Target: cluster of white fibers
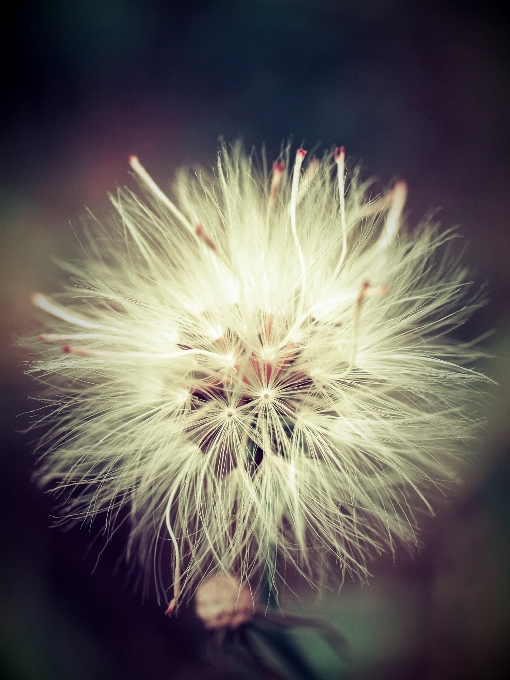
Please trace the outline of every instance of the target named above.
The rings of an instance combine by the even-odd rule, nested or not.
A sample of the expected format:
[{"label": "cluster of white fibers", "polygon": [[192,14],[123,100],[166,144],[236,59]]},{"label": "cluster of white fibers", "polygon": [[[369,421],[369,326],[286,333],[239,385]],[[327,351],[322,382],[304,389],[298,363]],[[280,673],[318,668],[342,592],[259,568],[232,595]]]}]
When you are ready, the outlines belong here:
[{"label": "cluster of white fibers", "polygon": [[366,579],[368,559],[373,552],[416,543],[415,513],[431,509],[427,498],[455,476],[455,469],[477,424],[476,409],[484,376],[464,366],[480,353],[445,336],[449,330],[464,322],[478,302],[466,301],[466,271],[448,254],[453,232],[439,233],[436,226],[425,222],[410,232],[401,227],[407,188],[403,182],[371,201],[355,173],[346,180],[343,149],[310,162],[299,148],[292,163],[288,149],[269,172],[238,147],[220,152],[214,175],[179,176],[172,203],[133,156],[130,163],[140,182],[144,198],[124,188],[111,197],[116,219],[107,229],[94,224],[82,266],[66,266],[72,281],[55,300],[36,293],[32,300],[45,314],[49,330],[31,345],[39,357],[29,368],[47,386],[45,422],[52,423],[42,443],[41,481],[63,494],[62,513],[66,519],[91,520],[101,512],[110,532],[127,506],[131,524],[129,552],[136,550],[175,604],[178,597],[214,573],[232,574],[243,584],[263,577],[274,587],[289,563],[314,584],[321,583],[329,564],[340,582],[347,573]]}]

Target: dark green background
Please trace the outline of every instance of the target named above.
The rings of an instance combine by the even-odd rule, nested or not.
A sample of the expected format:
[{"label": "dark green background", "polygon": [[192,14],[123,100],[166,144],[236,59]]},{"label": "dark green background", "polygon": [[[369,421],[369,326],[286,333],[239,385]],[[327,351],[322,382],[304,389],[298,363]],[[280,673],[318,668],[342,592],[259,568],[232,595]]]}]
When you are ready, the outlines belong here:
[{"label": "dark green background", "polygon": [[319,640],[303,632],[296,637],[321,677],[366,680],[440,680],[505,678],[509,669],[510,474],[509,470],[508,353],[510,342],[510,26],[496,3],[388,0],[235,0],[184,2],[145,0],[32,0],[3,12],[0,158],[2,365],[0,669],[9,680],[118,680],[215,677],[199,658],[205,636],[187,611],[176,620],[166,619],[153,600],[144,602],[119,557],[126,537],[120,532],[97,560],[104,543],[98,529],[49,530],[52,500],[29,482],[33,463],[30,438],[19,433],[26,425],[27,395],[34,387],[19,365],[25,355],[12,344],[30,319],[29,294],[36,289],[50,292],[58,287],[52,258],[75,254],[85,205],[100,215],[107,210],[106,192],[129,180],[127,156],[135,152],[161,185],[167,188],[176,168],[185,163],[213,164],[220,134],[228,141],[243,137],[247,148],[266,143],[269,158],[277,156],[282,140],[290,137],[307,148],[345,144],[348,154],[387,184],[398,175],[409,181],[409,219],[412,224],[431,208],[441,207],[438,217],[447,226],[459,224],[466,250],[464,257],[480,286],[488,282],[490,301],[458,335],[472,338],[490,328],[498,331],[485,345],[498,355],[485,369],[502,385],[487,403],[488,427],[466,482],[424,527],[424,549],[413,562],[404,554],[375,561],[371,586],[346,585],[340,596],[328,594],[318,608],[305,590],[300,603],[290,597],[288,607],[329,617],[351,640],[356,656],[350,669],[338,664]]}]

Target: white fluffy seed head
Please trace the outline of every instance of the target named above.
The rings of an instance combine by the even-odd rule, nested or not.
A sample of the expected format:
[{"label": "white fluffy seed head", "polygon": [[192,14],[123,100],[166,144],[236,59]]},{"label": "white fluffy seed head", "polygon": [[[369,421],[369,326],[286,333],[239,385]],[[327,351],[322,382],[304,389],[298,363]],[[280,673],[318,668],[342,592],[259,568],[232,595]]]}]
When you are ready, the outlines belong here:
[{"label": "white fluffy seed head", "polygon": [[468,317],[477,302],[466,302],[466,272],[448,252],[453,235],[425,222],[410,232],[401,227],[407,187],[402,183],[370,202],[356,175],[344,177],[344,149],[317,162],[298,150],[296,166],[287,157],[266,174],[238,146],[221,152],[214,176],[179,177],[175,192],[177,205],[161,191],[134,157],[130,162],[142,185],[144,199],[124,188],[111,197],[116,216],[112,229],[96,225],[88,246],[88,257],[80,267],[69,267],[73,279],[55,302],[39,294],[32,300],[45,314],[49,329],[31,344],[40,357],[30,368],[45,384],[52,425],[44,439],[40,480],[64,495],[63,515],[70,519],[91,519],[101,513],[111,531],[123,507],[129,508],[131,527],[129,553],[135,548],[162,588],[174,590],[171,611],[182,593],[190,593],[198,581],[219,573],[235,575],[241,586],[258,574],[274,585],[289,563],[313,583],[322,583],[329,563],[340,582],[347,573],[366,579],[368,559],[373,552],[416,543],[415,514],[430,509],[429,498],[452,477],[476,425],[476,407],[484,377],[465,366],[478,352],[445,336]]}]

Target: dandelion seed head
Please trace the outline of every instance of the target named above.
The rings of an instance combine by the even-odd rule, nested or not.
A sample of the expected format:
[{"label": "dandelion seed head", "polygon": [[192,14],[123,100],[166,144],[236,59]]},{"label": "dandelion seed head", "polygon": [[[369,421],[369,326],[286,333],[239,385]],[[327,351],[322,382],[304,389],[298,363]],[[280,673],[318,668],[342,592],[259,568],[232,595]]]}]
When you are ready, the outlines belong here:
[{"label": "dandelion seed head", "polygon": [[477,426],[477,407],[484,376],[465,366],[479,355],[475,347],[453,341],[448,332],[465,321],[479,302],[467,296],[467,272],[451,253],[454,234],[425,221],[411,231],[402,222],[408,187],[402,182],[373,199],[356,171],[347,175],[343,147],[320,161],[299,148],[292,160],[289,149],[267,174],[237,145],[230,151],[223,149],[213,174],[179,175],[173,199],[163,193],[134,156],[130,161],[143,195],[121,188],[111,198],[115,219],[107,228],[96,223],[90,234],[86,261],[69,267],[70,282],[54,300],[39,293],[31,298],[48,327],[30,343],[39,357],[29,368],[46,385],[44,423],[52,423],[42,441],[41,481],[61,494],[63,517],[90,521],[100,514],[111,532],[127,507],[131,526],[128,554],[137,553],[164,593],[173,595],[169,611],[200,582],[222,574],[242,587],[263,575],[274,588],[289,564],[314,584],[323,582],[330,564],[330,576],[340,582],[348,574],[366,580],[372,553],[416,544],[417,515],[429,510],[436,492],[453,479]]}]

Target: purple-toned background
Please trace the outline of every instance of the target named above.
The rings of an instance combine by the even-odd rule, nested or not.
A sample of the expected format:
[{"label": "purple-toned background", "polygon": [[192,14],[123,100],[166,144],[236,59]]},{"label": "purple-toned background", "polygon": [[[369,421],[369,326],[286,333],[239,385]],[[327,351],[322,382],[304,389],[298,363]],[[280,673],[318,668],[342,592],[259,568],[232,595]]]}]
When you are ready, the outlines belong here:
[{"label": "purple-toned background", "polygon": [[23,352],[13,344],[30,320],[29,294],[39,289],[50,293],[58,287],[58,270],[51,259],[76,254],[85,206],[101,216],[108,210],[106,193],[129,180],[127,157],[135,152],[161,186],[167,187],[181,164],[214,164],[219,135],[229,142],[242,136],[248,149],[266,143],[269,158],[277,156],[282,140],[290,137],[307,148],[344,144],[350,156],[387,184],[398,175],[409,181],[409,220],[416,222],[430,208],[441,207],[438,217],[446,226],[459,224],[466,260],[480,286],[488,282],[490,301],[458,335],[473,338],[490,328],[498,331],[486,344],[497,356],[485,369],[502,385],[487,403],[488,425],[479,458],[462,489],[424,526],[424,550],[413,562],[404,554],[375,561],[373,583],[364,589],[347,583],[341,595],[329,594],[318,608],[304,590],[301,603],[290,598],[288,607],[333,620],[352,642],[356,658],[351,668],[340,665],[316,637],[301,632],[296,638],[321,677],[366,680],[449,680],[505,677],[509,670],[510,566],[509,364],[510,323],[510,25],[496,4],[441,0],[240,0],[174,2],[170,0],[21,0],[4,17],[0,157],[2,367],[0,669],[9,680],[158,680],[178,678],[220,678],[200,660],[205,635],[188,610],[176,620],[167,619],[152,599],[144,602],[119,557],[125,537],[119,534],[97,560],[104,544],[97,529],[49,530],[52,499],[31,484],[32,460],[30,436],[21,435],[34,386],[22,371]]}]

